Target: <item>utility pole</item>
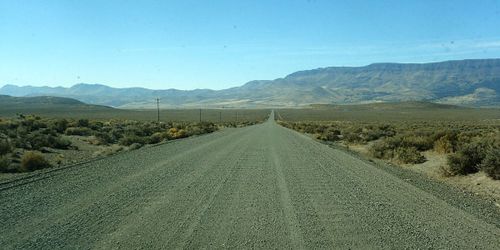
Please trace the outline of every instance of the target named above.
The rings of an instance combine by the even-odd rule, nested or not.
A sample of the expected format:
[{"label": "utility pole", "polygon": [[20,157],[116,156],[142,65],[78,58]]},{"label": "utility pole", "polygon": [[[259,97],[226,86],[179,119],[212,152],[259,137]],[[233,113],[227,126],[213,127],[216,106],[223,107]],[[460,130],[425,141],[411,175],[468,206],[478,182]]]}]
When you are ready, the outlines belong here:
[{"label": "utility pole", "polygon": [[159,124],[160,121],[160,110],[159,103],[160,99],[158,98],[156,98],[157,106],[157,120]]},{"label": "utility pole", "polygon": [[201,124],[202,120],[202,110],[200,107],[199,112],[199,121]]}]

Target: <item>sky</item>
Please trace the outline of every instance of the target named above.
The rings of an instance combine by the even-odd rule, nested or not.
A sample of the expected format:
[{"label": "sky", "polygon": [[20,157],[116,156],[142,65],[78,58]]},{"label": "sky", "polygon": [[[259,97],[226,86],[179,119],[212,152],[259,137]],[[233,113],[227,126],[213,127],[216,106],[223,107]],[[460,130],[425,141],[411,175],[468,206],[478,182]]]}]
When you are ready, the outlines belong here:
[{"label": "sky", "polygon": [[175,1],[79,0],[42,1],[36,0],[0,0],[0,86],[7,84],[42,86],[71,86],[77,83],[97,83],[117,87],[141,87],[157,89],[194,89],[199,88],[222,89],[241,85],[251,80],[280,78],[296,71],[333,66],[361,66],[379,62],[430,62],[461,59],[500,58],[500,0],[390,0],[370,1],[352,0],[346,1],[324,0],[252,0]]}]

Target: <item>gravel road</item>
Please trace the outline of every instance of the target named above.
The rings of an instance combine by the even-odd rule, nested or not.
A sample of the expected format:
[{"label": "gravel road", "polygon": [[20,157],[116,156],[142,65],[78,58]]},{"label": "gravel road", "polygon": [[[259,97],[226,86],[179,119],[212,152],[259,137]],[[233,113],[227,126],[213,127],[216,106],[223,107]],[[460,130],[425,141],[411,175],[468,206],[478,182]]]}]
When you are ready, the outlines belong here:
[{"label": "gravel road", "polygon": [[494,249],[500,247],[500,232],[498,210],[473,203],[464,208],[439,196],[449,192],[453,197],[454,190],[431,191],[339,149],[334,149],[293,131],[281,127],[271,119],[263,124],[237,129],[229,129],[211,134],[120,154],[60,171],[35,173],[32,178],[0,184],[0,245],[2,249],[119,248],[264,248],[268,249],[367,248],[431,248]]}]

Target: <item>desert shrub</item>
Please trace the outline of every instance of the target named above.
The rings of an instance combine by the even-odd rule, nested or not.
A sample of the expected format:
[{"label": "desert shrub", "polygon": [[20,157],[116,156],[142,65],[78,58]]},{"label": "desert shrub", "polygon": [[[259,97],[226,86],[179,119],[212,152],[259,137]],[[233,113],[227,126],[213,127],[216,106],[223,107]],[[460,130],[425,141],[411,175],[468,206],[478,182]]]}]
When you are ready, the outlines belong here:
[{"label": "desert shrub", "polygon": [[97,140],[99,145],[107,145],[115,142],[118,141],[114,139],[111,133],[103,132],[98,132],[94,133],[94,137],[95,136]]},{"label": "desert shrub", "polygon": [[50,136],[48,135],[43,134],[37,131],[38,132],[34,132],[26,136],[26,141],[27,139],[28,143],[24,148],[29,149],[39,149],[43,147],[49,147],[50,144],[49,139]]},{"label": "desert shrub", "polygon": [[79,119],[77,122],[77,126],[80,127],[89,127],[90,123],[88,119]]},{"label": "desert shrub", "polygon": [[496,180],[500,180],[500,148],[492,148],[491,150],[487,151],[485,157],[482,162],[480,166],[480,169],[486,173],[487,175]]},{"label": "desert shrub", "polygon": [[378,139],[384,136],[385,135],[379,132],[381,131],[373,130],[364,130],[360,135],[361,139],[366,142],[373,141]]},{"label": "desert shrub", "polygon": [[343,135],[342,139],[345,141],[353,143],[362,141],[362,138],[357,133],[353,132],[344,132]]},{"label": "desert shrub", "polygon": [[42,154],[34,151],[29,151],[24,153],[21,159],[21,163],[20,170],[23,171],[32,171],[45,168],[51,167],[51,164],[46,160]]},{"label": "desert shrub", "polygon": [[58,134],[56,130],[49,128],[43,128],[36,131],[36,132],[47,135],[58,136]]},{"label": "desert shrub", "polygon": [[217,126],[213,123],[209,122],[203,122],[198,125],[199,126],[201,130],[201,134],[211,133],[217,130]]},{"label": "desert shrub", "polygon": [[454,152],[454,148],[455,148],[451,141],[444,137],[442,137],[440,138],[434,142],[434,151],[438,152],[443,154],[450,153]]},{"label": "desert shrub", "polygon": [[318,133],[318,129],[317,125],[313,124],[303,124],[301,125],[302,129],[303,132],[311,134]]},{"label": "desert shrub", "polygon": [[84,127],[70,127],[65,130],[65,134],[68,135],[86,136],[90,136],[92,134],[92,130],[88,128]]},{"label": "desert shrub", "polygon": [[394,152],[394,156],[399,162],[407,164],[418,164],[422,163],[426,161],[426,159],[416,148],[412,147],[399,147],[401,148],[397,148]]},{"label": "desert shrub", "polygon": [[16,169],[13,169],[9,166],[11,165],[11,161],[8,156],[3,155],[1,156],[0,157],[0,172],[6,173],[9,172],[16,172]]},{"label": "desert shrub", "polygon": [[124,133],[122,129],[120,128],[113,128],[108,132],[110,137],[111,137],[111,141],[108,142],[110,143],[114,143],[118,141],[123,137],[123,133]]},{"label": "desert shrub", "polygon": [[65,119],[58,119],[54,121],[53,121],[51,125],[50,124],[50,128],[58,132],[59,133],[64,133],[65,131],[68,127],[69,122]]},{"label": "desert shrub", "polygon": [[390,159],[394,157],[394,153],[397,148],[401,147],[403,141],[399,138],[391,137],[374,143],[370,149],[371,154],[376,158],[383,159]]},{"label": "desert shrub", "polygon": [[449,155],[447,159],[449,168],[451,175],[464,175],[478,172],[481,164],[486,155],[486,149],[484,144],[476,143],[468,144],[461,147],[456,153]]},{"label": "desert shrub", "polygon": [[170,128],[167,132],[167,138],[170,139],[176,139],[183,138],[188,136],[187,132],[183,129],[179,129],[174,127],[175,128]]},{"label": "desert shrub", "polygon": [[135,150],[140,148],[144,145],[139,143],[138,143],[134,143],[130,145],[129,148],[131,150]]},{"label": "desert shrub", "polygon": [[61,149],[67,149],[71,146],[71,142],[70,141],[59,136],[50,135],[44,134],[40,132],[37,131],[30,134],[26,137],[26,139],[29,143],[29,147],[25,147],[25,148],[30,149],[40,149],[43,147],[47,147]]},{"label": "desert shrub", "polygon": [[119,144],[125,146],[129,146],[133,144],[138,144],[142,145],[147,143],[147,139],[146,138],[135,135],[126,135],[119,140]]},{"label": "desert shrub", "polygon": [[434,146],[434,142],[432,137],[423,135],[406,135],[401,138],[403,146],[408,148],[413,147],[419,151],[425,151],[433,148]]},{"label": "desert shrub", "polygon": [[328,129],[324,131],[324,132],[319,138],[319,139],[327,141],[336,141],[340,140],[341,131],[337,129],[333,128],[328,128]]},{"label": "desert shrub", "polygon": [[184,138],[189,136],[187,132],[185,131],[187,130],[181,129],[175,134],[175,139]]},{"label": "desert shrub", "polygon": [[155,144],[161,142],[165,138],[163,134],[159,132],[158,132],[154,133],[154,134],[150,136],[149,141],[150,144]]},{"label": "desert shrub", "polygon": [[21,118],[20,122],[21,126],[25,127],[29,132],[39,130],[37,129],[46,128],[47,126],[47,124],[41,120],[41,118],[37,116],[30,116],[32,115]]},{"label": "desert shrub", "polygon": [[87,126],[91,129],[97,131],[99,131],[104,127],[104,123],[100,121],[93,121]]},{"label": "desert shrub", "polygon": [[379,133],[383,136],[392,136],[396,135],[396,132],[394,127],[388,124],[383,124],[378,126]]},{"label": "desert shrub", "polygon": [[455,152],[459,144],[459,134],[457,131],[453,131],[447,130],[448,131],[443,131],[437,132],[434,136],[434,150],[439,153],[451,153]]},{"label": "desert shrub", "polygon": [[50,147],[58,149],[69,149],[72,143],[71,142],[71,141],[65,138],[59,137],[61,136],[55,136],[57,137],[51,136],[53,137],[49,137]]},{"label": "desert shrub", "polygon": [[11,152],[12,151],[12,147],[9,141],[10,140],[4,139],[0,139],[0,156]]},{"label": "desert shrub", "polygon": [[135,124],[131,125],[129,125],[124,129],[124,133],[128,135],[144,136],[148,136],[148,131],[147,131],[139,126]]}]

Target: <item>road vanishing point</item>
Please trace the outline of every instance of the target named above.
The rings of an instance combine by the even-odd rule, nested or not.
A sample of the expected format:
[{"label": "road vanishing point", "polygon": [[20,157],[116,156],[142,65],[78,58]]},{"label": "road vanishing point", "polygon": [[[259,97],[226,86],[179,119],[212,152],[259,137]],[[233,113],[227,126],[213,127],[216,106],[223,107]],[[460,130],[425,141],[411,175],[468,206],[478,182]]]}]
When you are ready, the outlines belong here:
[{"label": "road vanishing point", "polygon": [[500,223],[498,215],[475,213],[475,205],[460,200],[463,196],[445,188],[434,191],[435,187],[426,188],[418,179],[406,179],[347,152],[318,142],[306,136],[277,125],[272,113],[269,120],[261,124],[237,129],[226,129],[207,135],[180,140],[119,154],[76,166],[53,171],[42,171],[26,178],[0,184],[0,248],[5,249],[216,249],[226,248],[289,249],[412,249],[416,248],[461,249],[500,249]]}]

